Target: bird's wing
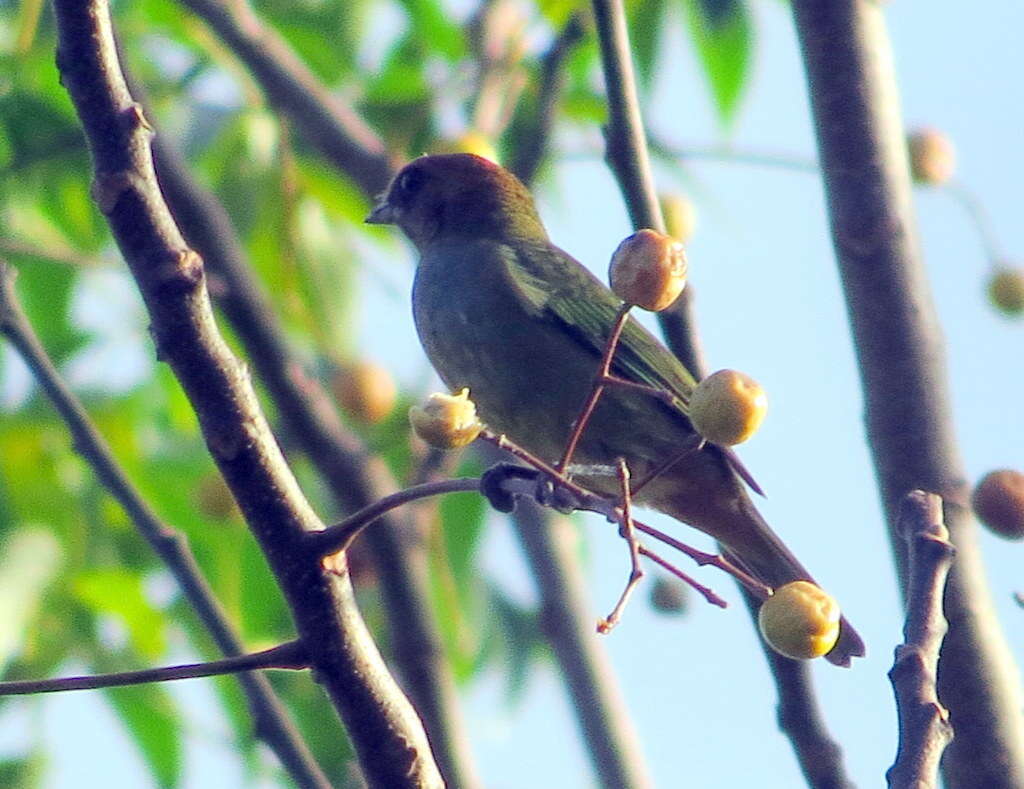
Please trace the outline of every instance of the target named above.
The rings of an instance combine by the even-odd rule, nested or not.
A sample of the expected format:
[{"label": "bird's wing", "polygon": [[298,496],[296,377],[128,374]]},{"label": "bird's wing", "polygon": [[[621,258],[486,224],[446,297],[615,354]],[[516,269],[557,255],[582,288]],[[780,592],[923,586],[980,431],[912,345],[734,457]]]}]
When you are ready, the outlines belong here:
[{"label": "bird's wing", "polygon": [[[558,322],[566,331],[600,358],[621,303],[619,299],[581,264],[562,250],[548,243],[507,247],[507,254],[502,256],[508,281],[539,317]],[[693,377],[677,358],[631,317],[625,325],[613,362],[613,372],[626,379],[665,390],[687,402],[695,384]]]}]

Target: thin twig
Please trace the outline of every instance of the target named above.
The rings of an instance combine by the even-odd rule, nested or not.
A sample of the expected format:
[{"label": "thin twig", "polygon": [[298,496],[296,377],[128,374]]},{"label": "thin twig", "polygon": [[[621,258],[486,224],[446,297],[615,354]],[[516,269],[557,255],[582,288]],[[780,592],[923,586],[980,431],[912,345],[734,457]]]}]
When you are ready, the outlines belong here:
[{"label": "thin twig", "polygon": [[[224,655],[237,656],[244,652],[242,642],[203,575],[183,535],[164,524],[131,483],[79,401],[64,383],[21,309],[14,288],[14,269],[0,260],[0,330],[18,351],[68,426],[76,449],[93,468],[99,480],[122,506],[140,533],[165,564],[181,588],[190,605]],[[253,717],[255,733],[276,753],[299,786],[325,788],[329,785],[269,683],[260,675],[241,675],[239,679]]]},{"label": "thin twig", "polygon": [[555,467],[559,472],[563,472],[568,468],[581,437],[605,388],[606,382],[610,375],[611,363],[615,353],[621,333],[629,316],[632,305],[623,303],[619,309],[606,344],[594,383],[572,426],[572,433],[567,441],[561,458]]},{"label": "thin twig", "polygon": [[608,634],[618,623],[632,594],[642,579],[644,574],[640,563],[641,546],[636,537],[632,515],[632,503],[630,491],[630,478],[629,469],[624,459],[620,458],[617,464],[618,479],[620,483],[622,516],[620,532],[629,549],[631,569],[626,585],[611,613],[605,618],[599,621],[597,629],[600,634]]},{"label": "thin twig", "polygon": [[989,267],[994,268],[1007,259],[992,225],[991,218],[984,204],[975,193],[959,181],[952,181],[941,187],[958,202],[968,215],[975,227],[981,240]]},{"label": "thin twig", "polygon": [[640,545],[639,553],[654,562],[702,595],[707,602],[721,608],[728,608],[728,603],[720,597],[709,587],[705,586],[646,546]]},{"label": "thin twig", "polygon": [[435,481],[412,486],[380,499],[346,518],[322,531],[310,534],[307,540],[309,550],[318,556],[326,556],[348,548],[352,542],[365,528],[390,511],[407,503],[421,499],[456,492],[479,492],[479,477]]},{"label": "thin twig", "polygon": [[300,670],[309,668],[309,662],[300,642],[294,641],[256,653],[234,656],[207,662],[116,673],[35,680],[27,680],[0,682],[0,696],[22,695],[117,687],[241,673],[264,669],[277,669]]}]

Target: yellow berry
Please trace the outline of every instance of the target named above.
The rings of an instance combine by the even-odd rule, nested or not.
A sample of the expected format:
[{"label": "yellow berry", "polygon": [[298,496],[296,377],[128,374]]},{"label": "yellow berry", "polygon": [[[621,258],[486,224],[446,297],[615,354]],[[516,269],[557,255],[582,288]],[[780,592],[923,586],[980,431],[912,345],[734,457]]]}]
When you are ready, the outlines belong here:
[{"label": "yellow berry", "polygon": [[441,154],[452,153],[471,153],[499,164],[497,151],[489,138],[478,130],[470,129],[453,139],[441,140],[433,146],[433,152]]},{"label": "yellow berry", "polygon": [[650,229],[643,229],[622,240],[612,257],[609,272],[610,287],[621,300],[651,311],[660,311],[670,306],[678,297],[685,287],[687,267],[685,254],[682,245],[674,239]]},{"label": "yellow berry", "polygon": [[924,128],[912,132],[908,139],[908,145],[912,178],[917,182],[932,185],[940,185],[949,181],[955,170],[955,150],[953,144],[945,134],[934,129]]},{"label": "yellow berry", "polygon": [[765,416],[767,409],[767,396],[761,386],[752,378],[736,370],[719,370],[701,381],[691,396],[689,406],[689,417],[694,427],[701,436],[712,443],[730,446],[746,441],[757,431]]},{"label": "yellow berry", "polygon": [[463,389],[455,395],[439,393],[431,394],[422,406],[413,406],[409,412],[409,419],[415,433],[423,440],[432,446],[443,449],[459,448],[468,444],[477,437],[483,428],[482,423],[478,420],[474,403],[469,398],[469,389]]},{"label": "yellow berry", "polygon": [[1024,313],[1024,269],[1019,268],[999,267],[987,283],[987,292],[991,303],[1002,313],[1009,316],[1019,316]]},{"label": "yellow berry", "polygon": [[382,421],[393,409],[397,396],[397,390],[393,379],[387,369],[365,359],[341,366],[333,375],[331,381],[332,390],[342,408],[362,421],[373,424]]},{"label": "yellow berry", "polygon": [[697,219],[695,204],[687,197],[680,194],[663,194],[658,198],[668,234],[680,242],[685,244],[692,237],[696,228]]},{"label": "yellow berry", "polygon": [[1008,539],[1019,540],[1024,538],[1024,474],[1016,470],[1002,469],[987,473],[972,492],[972,507],[977,517],[993,532]]},{"label": "yellow berry", "polygon": [[795,581],[778,588],[761,606],[758,617],[760,630],[767,643],[776,651],[785,656],[795,659],[811,659],[827,654],[837,642],[840,629],[840,609],[835,600],[818,586],[808,581]]}]

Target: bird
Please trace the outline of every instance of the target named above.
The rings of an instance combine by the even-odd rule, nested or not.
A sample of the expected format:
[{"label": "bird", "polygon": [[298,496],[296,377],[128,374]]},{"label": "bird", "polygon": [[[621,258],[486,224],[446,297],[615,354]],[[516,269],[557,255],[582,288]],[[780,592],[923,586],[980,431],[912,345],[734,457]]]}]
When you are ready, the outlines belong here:
[{"label": "bird", "polygon": [[[582,264],[550,241],[528,188],[510,172],[489,159],[467,153],[424,155],[399,170],[365,222],[398,225],[419,253],[412,291],[413,318],[422,347],[441,379],[453,392],[467,388],[484,424],[552,465],[560,459],[583,401],[587,398],[622,301]],[[684,457],[638,492],[636,503],[662,512],[717,539],[740,566],[771,588],[812,577],[761,516],[724,451],[710,443]],[[634,479],[640,479],[696,443],[694,430],[682,408],[635,387],[606,387],[581,437],[570,468],[574,481],[598,493],[616,495],[622,487],[614,464],[624,458]],[[631,316],[625,325],[612,362],[612,375],[666,391],[685,403],[696,381],[678,358]],[[825,658],[840,667],[866,652],[862,639],[843,617],[837,642]]]}]

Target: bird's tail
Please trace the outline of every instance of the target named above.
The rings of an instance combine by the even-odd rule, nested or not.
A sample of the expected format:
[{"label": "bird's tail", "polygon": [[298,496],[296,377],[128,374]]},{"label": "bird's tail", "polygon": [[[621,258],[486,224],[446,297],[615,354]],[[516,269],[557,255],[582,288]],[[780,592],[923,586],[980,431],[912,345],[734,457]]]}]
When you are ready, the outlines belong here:
[{"label": "bird's tail", "polygon": [[[730,474],[732,484],[715,485],[720,495],[695,495],[685,490],[659,498],[657,508],[678,519],[713,536],[721,543],[732,560],[760,581],[774,588],[799,579],[817,583],[788,548],[767,524],[737,480]],[[841,666],[849,666],[853,657],[865,655],[865,645],[853,626],[843,617],[840,624],[840,634],[836,644],[825,657],[829,662]]]}]

